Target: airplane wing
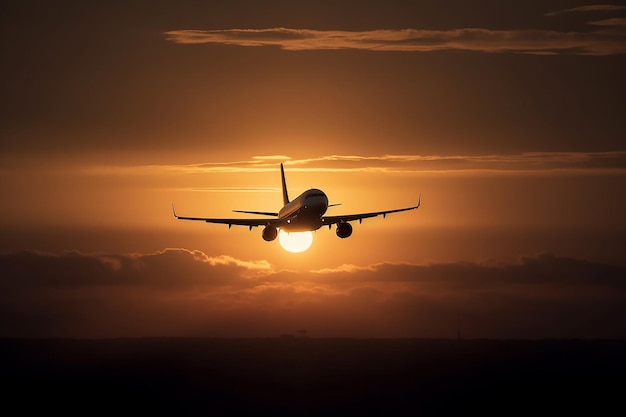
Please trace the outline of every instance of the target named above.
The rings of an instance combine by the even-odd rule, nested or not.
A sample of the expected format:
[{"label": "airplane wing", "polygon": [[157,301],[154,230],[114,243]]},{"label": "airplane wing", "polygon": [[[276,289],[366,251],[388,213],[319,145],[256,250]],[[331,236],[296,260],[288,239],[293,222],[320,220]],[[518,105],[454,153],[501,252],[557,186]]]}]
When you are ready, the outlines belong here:
[{"label": "airplane wing", "polygon": [[380,216],[386,217],[387,214],[395,213],[405,211],[413,210],[419,208],[421,204],[421,193],[418,198],[418,202],[416,206],[390,210],[374,212],[355,214],[344,215],[334,216],[323,216],[323,223],[329,226],[336,223],[347,222],[357,220],[362,221],[362,219],[375,217]]},{"label": "airplane wing", "polygon": [[213,218],[195,217],[191,217],[181,216],[177,215],[173,203],[172,205],[173,214],[176,219],[183,220],[203,221],[209,223],[227,224],[229,228],[233,225],[242,226],[247,226],[250,228],[254,227],[272,225],[276,227],[280,227],[284,222],[284,220],[272,218],[268,219],[252,219],[230,218]]}]

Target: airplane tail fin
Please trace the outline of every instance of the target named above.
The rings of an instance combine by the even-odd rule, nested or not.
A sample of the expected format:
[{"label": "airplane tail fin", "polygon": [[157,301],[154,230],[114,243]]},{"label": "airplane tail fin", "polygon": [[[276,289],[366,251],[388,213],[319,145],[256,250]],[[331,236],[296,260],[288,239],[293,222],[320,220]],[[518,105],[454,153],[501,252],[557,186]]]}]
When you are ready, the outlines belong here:
[{"label": "airplane tail fin", "polygon": [[281,169],[282,188],[283,196],[283,201],[284,205],[286,205],[290,202],[289,199],[286,184],[284,170],[282,162],[280,165]]}]

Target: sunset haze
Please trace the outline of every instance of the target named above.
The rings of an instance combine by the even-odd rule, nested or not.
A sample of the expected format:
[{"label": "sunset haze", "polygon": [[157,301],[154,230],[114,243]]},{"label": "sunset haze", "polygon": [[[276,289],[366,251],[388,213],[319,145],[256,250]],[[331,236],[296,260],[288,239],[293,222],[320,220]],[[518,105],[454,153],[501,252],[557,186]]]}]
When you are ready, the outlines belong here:
[{"label": "sunset haze", "polygon": [[[626,6],[568,1],[501,1],[340,2],[201,2],[188,1],[0,2],[1,53],[0,170],[0,337],[131,337],[156,336],[272,337],[305,329],[311,337],[556,338],[622,338],[626,336],[626,196]],[[345,240],[326,227],[315,231],[310,249],[295,254],[261,238],[262,228],[178,221],[172,213],[201,217],[251,217],[231,210],[278,212],[282,206],[280,163],[292,198],[311,188],[323,190],[329,200],[328,216],[415,206],[421,193],[420,209],[352,222],[355,231]]]}]

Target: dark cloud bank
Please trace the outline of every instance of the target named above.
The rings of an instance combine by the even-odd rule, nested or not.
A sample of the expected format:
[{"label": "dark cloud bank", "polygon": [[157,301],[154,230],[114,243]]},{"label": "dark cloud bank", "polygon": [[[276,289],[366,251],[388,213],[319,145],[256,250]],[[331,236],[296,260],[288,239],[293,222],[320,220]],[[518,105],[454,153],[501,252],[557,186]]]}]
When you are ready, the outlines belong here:
[{"label": "dark cloud bank", "polygon": [[182,249],[169,249],[152,254],[105,254],[16,252],[0,255],[0,337],[128,337],[151,336],[270,337],[304,328],[314,337],[456,337],[458,330],[466,338],[621,338],[626,336],[623,320],[626,315],[626,272],[624,267],[548,255],[523,258],[516,264],[455,263],[422,265],[400,264],[380,264],[363,267],[345,265],[335,269],[308,272],[276,271],[265,261],[247,262],[228,257],[210,257],[201,252]]}]

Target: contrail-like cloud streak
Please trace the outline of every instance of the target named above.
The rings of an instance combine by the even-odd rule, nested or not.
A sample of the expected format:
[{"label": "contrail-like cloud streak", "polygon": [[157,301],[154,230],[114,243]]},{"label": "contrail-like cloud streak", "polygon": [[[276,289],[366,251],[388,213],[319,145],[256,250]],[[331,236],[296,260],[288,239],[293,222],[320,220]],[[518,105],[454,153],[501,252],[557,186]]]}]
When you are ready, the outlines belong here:
[{"label": "contrail-like cloud streak", "polygon": [[615,11],[626,10],[626,6],[614,5],[587,5],[573,8],[565,9],[547,13],[544,15],[548,16],[552,16],[569,13],[578,12],[606,12]]},{"label": "contrail-like cloud streak", "polygon": [[357,31],[328,31],[282,28],[253,29],[203,30],[178,30],[166,32],[166,38],[170,41],[181,44],[217,44],[250,47],[272,46],[291,51],[348,49],[376,51],[426,52],[454,50],[489,53],[610,55],[626,53],[626,32],[620,19],[609,19],[603,21],[598,30],[587,32],[565,32],[529,29],[519,30],[494,30],[479,28],[464,28],[448,30],[427,30],[413,29]]},{"label": "contrail-like cloud streak", "polygon": [[[446,174],[513,175],[626,175],[626,151],[612,151],[608,152],[529,152],[513,154],[467,155],[325,155],[302,159],[285,157],[282,161],[270,157],[255,156],[249,161],[228,162],[218,162],[176,165],[147,165],[124,167],[108,166],[88,167],[87,173],[93,175],[132,175],[162,173],[208,174],[215,173],[252,173],[275,172],[279,162],[283,161],[290,171],[311,172],[389,172],[413,174],[434,173]],[[275,191],[272,189],[254,189],[237,189],[241,191]],[[211,191],[225,191],[220,188]]]}]

